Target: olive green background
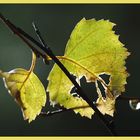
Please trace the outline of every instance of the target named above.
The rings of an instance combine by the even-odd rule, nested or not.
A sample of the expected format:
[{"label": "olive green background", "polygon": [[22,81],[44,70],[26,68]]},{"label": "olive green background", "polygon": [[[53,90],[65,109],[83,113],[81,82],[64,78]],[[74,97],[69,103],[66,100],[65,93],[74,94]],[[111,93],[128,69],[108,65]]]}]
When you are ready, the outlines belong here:
[{"label": "olive green background", "polygon": [[[96,4],[84,5],[86,4],[64,5],[54,5],[48,4],[37,5],[39,4],[31,5],[8,5],[0,4],[0,11],[7,17],[17,25],[22,28],[30,34],[36,38],[34,31],[31,25],[32,21],[35,21],[39,27],[41,32],[47,43],[56,55],[61,55],[63,54],[66,43],[69,38],[71,32],[77,22],[84,17],[87,19],[93,18],[100,19],[108,19],[118,25],[114,28],[116,33],[121,35],[120,38],[121,42],[125,44],[131,54],[127,61],[127,65],[128,71],[131,75],[128,79],[128,83],[126,87],[125,95],[128,96],[139,97],[140,95],[139,91],[140,85],[139,87],[140,57],[140,5],[129,5],[125,4],[121,5],[101,4],[100,5]],[[75,115],[72,111],[59,114],[49,117],[37,117],[36,120],[29,124],[23,120],[22,114],[20,109],[8,93],[4,86],[2,79],[0,81],[0,136],[4,135],[7,136],[11,135],[32,136],[36,135],[39,136],[85,136],[106,135],[110,135],[106,129],[100,121],[97,116],[94,116],[92,120],[90,120],[84,117],[83,118],[79,115]],[[20,67],[27,69],[29,69],[31,61],[31,52],[22,41],[10,32],[2,22],[0,22],[0,69],[4,71],[8,71],[15,68]],[[116,105],[115,124],[115,130],[118,135],[140,135],[140,111],[135,111],[131,110],[129,106],[127,101],[117,101]],[[43,83],[46,88],[47,86],[47,78],[48,74],[52,67],[53,63],[50,63],[50,65],[46,65],[39,59],[36,67],[35,72],[39,77]],[[95,88],[93,84],[87,84],[83,78],[82,86],[87,93],[93,98],[93,93],[95,92]],[[46,107],[45,110],[47,111],[53,108]]]}]

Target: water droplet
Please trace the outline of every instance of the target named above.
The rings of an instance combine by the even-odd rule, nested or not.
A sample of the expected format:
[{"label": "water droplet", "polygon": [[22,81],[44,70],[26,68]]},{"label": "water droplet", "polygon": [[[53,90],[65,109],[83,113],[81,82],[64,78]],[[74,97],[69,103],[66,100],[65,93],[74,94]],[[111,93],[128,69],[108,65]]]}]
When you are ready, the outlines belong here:
[{"label": "water droplet", "polygon": [[140,110],[140,100],[136,99],[134,100],[129,100],[129,104],[131,109],[134,110]]}]

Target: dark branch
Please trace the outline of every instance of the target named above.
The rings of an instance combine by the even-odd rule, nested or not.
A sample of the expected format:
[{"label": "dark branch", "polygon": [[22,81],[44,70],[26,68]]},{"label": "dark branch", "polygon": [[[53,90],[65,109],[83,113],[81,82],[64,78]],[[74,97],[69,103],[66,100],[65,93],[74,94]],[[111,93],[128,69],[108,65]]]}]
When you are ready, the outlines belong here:
[{"label": "dark branch", "polygon": [[139,100],[140,102],[140,97],[130,97],[122,96],[122,95],[118,97],[117,100],[127,100],[125,101],[134,100]]},{"label": "dark branch", "polygon": [[49,47],[47,46],[45,46],[45,47],[41,44],[28,34],[21,29],[17,27],[12,23],[9,20],[5,19],[3,15],[1,14],[0,13],[0,17],[5,24],[18,36],[24,41],[22,38],[22,36],[23,36],[29,40],[37,46],[43,51],[50,57],[51,57],[53,61],[57,64],[70,80],[73,83],[77,90],[77,92],[79,95],[80,96],[84,99],[95,112],[106,127],[110,133],[111,135],[115,135],[115,134],[111,128],[110,124],[109,123],[104,117],[104,116],[93,103],[86,95],[83,90],[79,85],[74,78],[59,60],[53,53]]}]

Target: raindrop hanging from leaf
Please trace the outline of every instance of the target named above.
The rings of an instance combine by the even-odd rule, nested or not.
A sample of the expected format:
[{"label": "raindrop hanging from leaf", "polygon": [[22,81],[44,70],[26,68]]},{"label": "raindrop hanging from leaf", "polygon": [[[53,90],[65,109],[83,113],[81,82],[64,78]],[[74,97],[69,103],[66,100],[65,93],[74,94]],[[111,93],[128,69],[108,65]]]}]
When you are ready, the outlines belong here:
[{"label": "raindrop hanging from leaf", "polygon": [[138,99],[132,99],[134,100],[129,100],[129,104],[131,109],[134,110],[140,110],[140,100]]}]

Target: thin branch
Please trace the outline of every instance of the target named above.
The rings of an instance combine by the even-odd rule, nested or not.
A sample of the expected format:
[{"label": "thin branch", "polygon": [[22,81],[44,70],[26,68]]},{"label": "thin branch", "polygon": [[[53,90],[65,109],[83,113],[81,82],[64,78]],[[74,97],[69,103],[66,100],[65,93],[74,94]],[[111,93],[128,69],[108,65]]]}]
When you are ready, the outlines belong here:
[{"label": "thin branch", "polygon": [[35,32],[41,43],[44,47],[47,47],[47,45],[43,38],[42,37],[40,32],[38,28],[34,22],[33,21],[32,25],[35,31]]},{"label": "thin branch", "polygon": [[51,116],[57,114],[66,112],[71,111],[77,109],[82,109],[90,107],[88,106],[78,106],[80,107],[75,107],[67,109],[65,108],[61,108],[57,110],[53,111],[43,112],[40,113],[41,116],[46,117]]},{"label": "thin branch", "polygon": [[[50,57],[51,57],[53,61],[57,64],[70,80],[73,83],[77,90],[77,92],[89,105],[95,112],[106,127],[108,130],[110,134],[111,135],[115,135],[115,133],[113,132],[109,123],[104,117],[104,116],[93,103],[86,95],[83,90],[79,85],[74,78],[59,60],[53,53],[51,50],[48,46],[45,46],[45,47],[41,44],[28,34],[21,29],[17,27],[7,19],[1,14],[0,13],[0,17],[5,24],[19,37],[26,43],[26,40],[23,39],[23,36],[29,40],[37,46],[43,51]],[[36,51],[39,52],[39,51],[40,50]]]},{"label": "thin branch", "polygon": [[[40,32],[38,28],[34,22],[33,21],[32,25],[39,40],[41,44],[45,47],[47,47],[47,45],[42,37]],[[48,65],[49,63],[49,58],[51,58],[47,55],[46,54],[44,58],[43,59],[43,61],[46,62],[44,63]]]},{"label": "thin branch", "polygon": [[125,101],[134,100],[139,100],[140,102],[140,97],[130,97],[122,96],[122,95],[118,97],[117,100],[127,100]]},{"label": "thin branch", "polygon": [[[74,110],[74,109],[78,109],[87,108],[90,106],[78,106],[80,107],[68,108],[70,109],[63,108],[57,109],[59,110],[45,112],[41,112],[40,115],[44,117],[52,116],[53,115],[62,113]],[[127,100],[125,101],[134,100],[139,100],[140,102],[140,97],[136,98],[138,97],[130,97],[120,96],[116,99],[119,101],[120,100]],[[96,104],[95,102],[96,106],[98,106],[97,102]]]}]

